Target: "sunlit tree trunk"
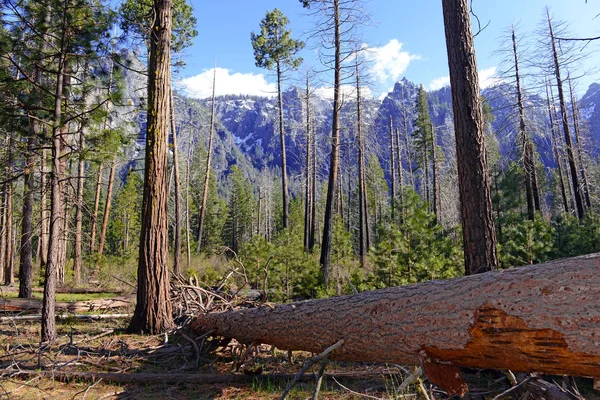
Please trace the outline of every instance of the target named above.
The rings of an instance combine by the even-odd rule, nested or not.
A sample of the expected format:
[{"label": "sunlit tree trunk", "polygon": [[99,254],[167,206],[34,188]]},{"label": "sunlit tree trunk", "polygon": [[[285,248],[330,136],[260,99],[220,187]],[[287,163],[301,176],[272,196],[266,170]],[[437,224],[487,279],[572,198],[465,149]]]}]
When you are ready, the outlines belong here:
[{"label": "sunlit tree trunk", "polygon": [[[61,40],[61,48],[58,56],[57,65],[55,98],[52,133],[52,159],[51,192],[50,223],[48,246],[48,256],[45,274],[44,292],[42,310],[41,341],[54,341],[56,337],[55,312],[57,275],[60,259],[62,233],[61,220],[63,208],[61,185],[61,153],[63,143],[61,139],[62,127],[62,105],[66,62],[65,39],[66,31],[63,30]],[[64,15],[64,19],[68,18]]]},{"label": "sunlit tree trunk", "polygon": [[454,116],[461,213],[466,276],[497,269],[498,259],[496,249],[496,238],[492,210],[492,206],[484,136],[484,122],[480,97],[480,89],[473,37],[470,21],[470,8],[468,0],[442,0]]},{"label": "sunlit tree trunk", "polygon": [[145,170],[139,257],[137,280],[137,300],[134,315],[128,331],[155,334],[170,329],[173,325],[169,292],[168,247],[168,192],[167,188],[169,113],[171,87],[170,64],[170,48],[172,25],[172,0],[154,0],[153,11],[154,19],[150,35],[150,55],[148,69],[149,74],[148,97],[148,115],[146,139]]}]

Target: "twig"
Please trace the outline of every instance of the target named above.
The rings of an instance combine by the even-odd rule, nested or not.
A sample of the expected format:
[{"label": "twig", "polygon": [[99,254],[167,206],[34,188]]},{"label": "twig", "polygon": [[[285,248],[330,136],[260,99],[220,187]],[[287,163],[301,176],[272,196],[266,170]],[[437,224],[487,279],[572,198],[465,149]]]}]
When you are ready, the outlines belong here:
[{"label": "twig", "polygon": [[92,388],[98,384],[102,381],[102,378],[99,379],[99,380],[90,385],[88,385],[86,389],[76,393],[72,398],[74,400],[78,394],[84,392],[81,400],[84,400],[87,395],[87,394],[91,388]]},{"label": "twig", "polygon": [[337,384],[345,390],[355,395],[362,396],[360,397],[365,397],[370,399],[379,400],[384,400],[386,399],[379,398],[377,397],[364,394],[354,391],[343,385],[337,380],[333,377],[332,378],[336,383]]},{"label": "twig", "polygon": [[317,400],[322,383],[323,377],[328,361],[327,359],[324,359],[321,364],[321,366],[318,373],[317,378],[315,389],[313,393],[312,400]]},{"label": "twig", "polygon": [[195,352],[195,364],[194,362],[195,369],[198,369],[199,365],[200,355],[200,350],[195,340],[190,337],[182,330],[179,332],[182,337],[191,343],[194,348]]},{"label": "twig", "polygon": [[528,382],[533,378],[531,377],[527,377],[526,379],[513,386],[507,390],[494,397],[492,400],[498,400],[506,395],[511,393]]},{"label": "twig", "polygon": [[304,366],[296,376],[292,380],[280,398],[280,400],[284,400],[295,385],[300,377],[313,365],[318,362],[324,359],[332,352],[343,345],[345,339],[341,339],[333,345],[329,347],[316,357],[306,362]]},{"label": "twig", "polygon": [[110,276],[117,280],[131,287],[136,290],[137,290],[137,286],[134,285],[126,281],[119,278],[114,275],[112,275]]},{"label": "twig", "polygon": [[400,385],[398,388],[398,392],[403,393],[406,388],[421,376],[423,372],[421,367],[417,367]]}]

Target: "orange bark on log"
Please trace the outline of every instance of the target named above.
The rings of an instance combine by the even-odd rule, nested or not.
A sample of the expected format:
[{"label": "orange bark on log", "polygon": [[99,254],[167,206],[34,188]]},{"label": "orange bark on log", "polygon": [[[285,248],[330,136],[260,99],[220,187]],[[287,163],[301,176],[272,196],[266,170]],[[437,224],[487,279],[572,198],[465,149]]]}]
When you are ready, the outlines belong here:
[{"label": "orange bark on log", "polygon": [[[353,295],[252,309],[200,315],[192,322],[192,329],[198,333],[212,332],[217,336],[233,338],[244,344],[271,344],[283,350],[303,350],[318,353],[343,338],[345,344],[329,356],[335,360],[423,365],[426,372],[442,375],[459,367],[484,368],[578,376],[600,377],[600,307],[596,306],[600,293],[600,253],[552,262],[442,281],[432,281],[408,286],[396,287]],[[467,390],[460,376],[452,382],[442,383],[449,391],[460,394]]]}]

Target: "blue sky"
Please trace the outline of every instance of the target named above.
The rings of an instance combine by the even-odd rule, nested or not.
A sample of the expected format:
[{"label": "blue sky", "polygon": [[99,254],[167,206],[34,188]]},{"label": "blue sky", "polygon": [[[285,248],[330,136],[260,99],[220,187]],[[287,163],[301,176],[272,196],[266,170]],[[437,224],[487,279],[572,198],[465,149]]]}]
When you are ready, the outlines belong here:
[{"label": "blue sky", "polygon": [[[198,35],[193,46],[185,50],[182,56],[187,65],[179,74],[179,88],[194,97],[209,97],[212,80],[212,70],[215,60],[217,64],[217,94],[244,94],[273,95],[275,78],[271,72],[255,67],[250,37],[250,31],[258,31],[260,22],[268,9],[279,8],[289,19],[293,37],[311,42],[307,35],[315,23],[315,18],[307,14],[298,0],[215,0],[203,1],[191,0],[198,23]],[[441,5],[441,0],[366,0],[363,7],[371,14],[372,24],[363,28],[362,35],[365,44],[372,50],[371,79],[371,95],[378,98],[392,88],[395,82],[403,77],[433,90],[448,83],[448,72]],[[490,85],[496,78],[494,73],[500,69],[500,56],[497,52],[504,32],[512,24],[519,24],[521,31],[530,38],[542,19],[547,5],[555,19],[567,22],[573,36],[600,36],[600,2],[591,0],[586,4],[585,0],[474,0],[473,7],[483,26],[489,22],[489,26],[476,37],[476,51],[482,86]],[[586,48],[589,53],[584,67],[600,71],[600,54],[595,43]],[[314,67],[319,65],[313,50],[305,49],[301,54],[306,63]],[[584,78],[579,84],[578,91],[583,93],[591,82],[600,80],[599,75]],[[329,80],[325,78],[320,83],[326,88]]]}]

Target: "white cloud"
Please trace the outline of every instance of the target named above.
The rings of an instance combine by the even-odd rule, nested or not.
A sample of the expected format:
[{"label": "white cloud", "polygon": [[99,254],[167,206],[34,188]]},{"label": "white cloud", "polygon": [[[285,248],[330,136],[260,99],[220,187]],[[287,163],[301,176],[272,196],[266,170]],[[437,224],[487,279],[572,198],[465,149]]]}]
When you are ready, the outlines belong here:
[{"label": "white cloud", "polygon": [[[493,86],[502,82],[503,80],[496,76],[497,67],[491,67],[479,71],[479,81],[481,89],[484,89]],[[434,79],[429,85],[429,90],[437,90],[450,85],[450,80],[449,76],[445,76]]]},{"label": "white cloud", "polygon": [[[267,82],[262,74],[245,73],[233,72],[229,69],[216,67],[216,96],[230,94],[245,95],[274,96],[276,93],[276,85],[272,83]],[[184,91],[188,96],[198,98],[207,98],[212,96],[212,89],[214,69],[209,69],[198,75],[182,79],[177,84],[178,89]]]},{"label": "white cloud", "polygon": [[390,80],[397,81],[402,73],[405,71],[412,60],[420,59],[420,55],[415,55],[401,50],[403,44],[396,39],[392,39],[385,45],[381,47],[365,47],[367,59],[373,62],[372,72],[376,78],[383,82]]},{"label": "white cloud", "polygon": [[432,90],[437,90],[450,85],[450,80],[449,76],[445,76],[434,79],[429,85],[429,89]]},{"label": "white cloud", "polygon": [[483,89],[496,85],[502,82],[503,80],[496,76],[497,68],[495,67],[489,67],[491,68],[484,69],[479,71],[479,77],[480,87]]},{"label": "white cloud", "polygon": [[[356,87],[351,85],[341,85],[341,91],[342,99],[345,100],[352,99],[353,101],[356,97]],[[315,94],[320,97],[331,100],[333,99],[334,95],[333,87],[328,87],[322,86],[319,88],[315,89]],[[372,90],[368,87],[361,87],[361,98],[370,98],[372,95]]]}]

